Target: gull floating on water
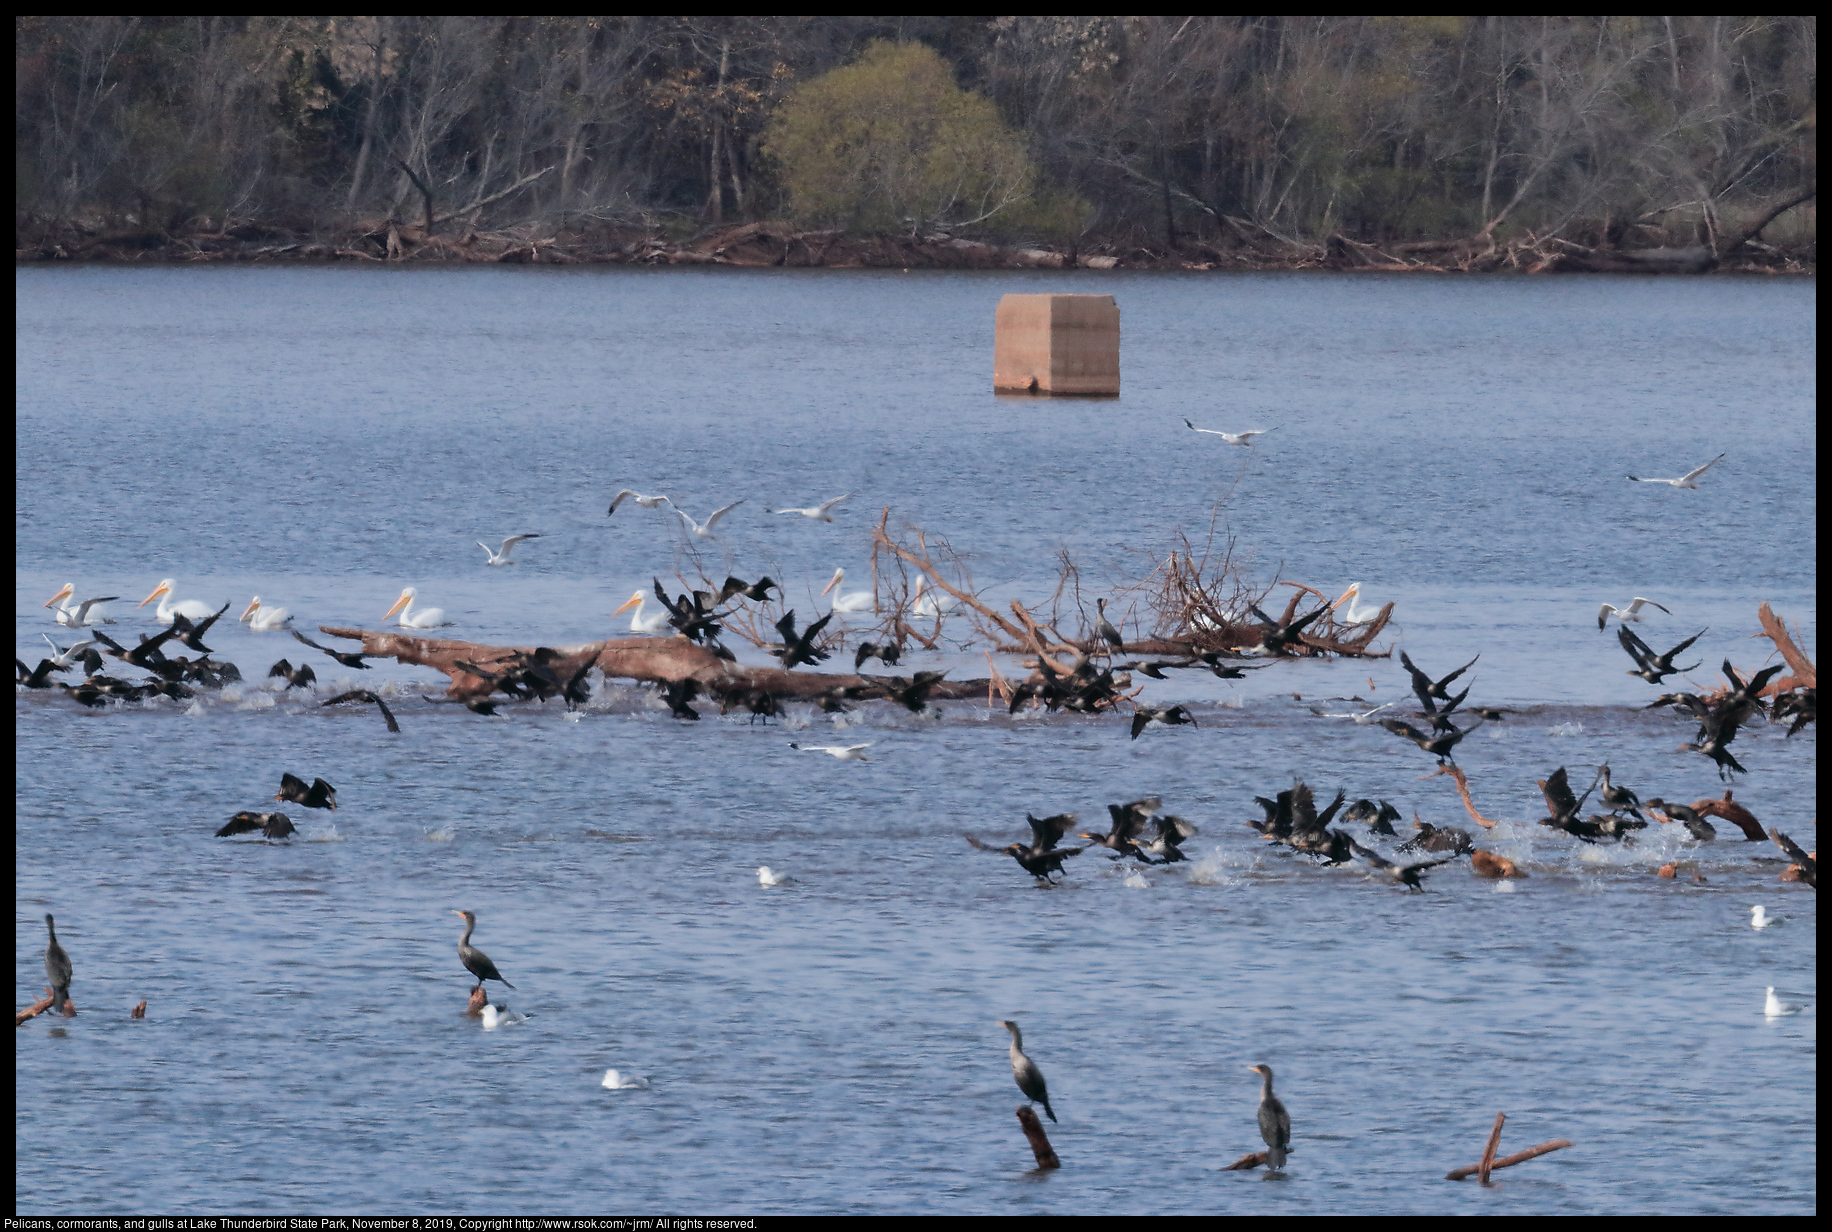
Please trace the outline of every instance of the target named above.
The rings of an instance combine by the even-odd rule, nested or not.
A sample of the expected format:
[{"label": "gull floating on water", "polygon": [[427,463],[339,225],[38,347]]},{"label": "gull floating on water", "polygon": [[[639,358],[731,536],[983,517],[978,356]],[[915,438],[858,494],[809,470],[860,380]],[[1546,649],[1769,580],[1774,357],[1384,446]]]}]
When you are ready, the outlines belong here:
[{"label": "gull floating on water", "polygon": [[526,540],[541,537],[540,533],[526,533],[506,537],[501,543],[500,550],[493,551],[484,541],[477,541],[479,546],[485,550],[488,558],[486,564],[492,567],[500,567],[515,564],[510,555],[515,544]]},{"label": "gull floating on water", "polygon": [[645,1089],[650,1087],[649,1080],[633,1074],[625,1074],[614,1068],[607,1070],[600,1086],[606,1089]]},{"label": "gull floating on water", "polygon": [[791,741],[788,747],[802,751],[823,752],[843,761],[870,761],[864,754],[864,750],[873,746],[871,742],[850,746],[803,746]]},{"label": "gull floating on water", "polygon": [[294,617],[284,608],[264,606],[259,596],[254,596],[248,606],[238,619],[249,624],[252,630],[261,632],[282,630],[287,627]]},{"label": "gull floating on water", "polygon": [[1773,925],[1778,925],[1785,922],[1785,917],[1777,917],[1768,915],[1764,906],[1760,905],[1750,907],[1751,919],[1751,927],[1758,930],[1764,929]]},{"label": "gull floating on water", "polygon": [[1227,444],[1237,446],[1251,446],[1253,437],[1265,434],[1274,429],[1259,429],[1249,430],[1238,433],[1230,433],[1223,431],[1197,428],[1189,419],[1185,418],[1186,425],[1196,432],[1220,436]]},{"label": "gull floating on water", "polygon": [[1770,1018],[1784,1016],[1799,1013],[1803,1007],[1797,1004],[1780,1001],[1773,986],[1769,986],[1766,990],[1766,995],[1764,1009],[1765,1016]]},{"label": "gull floating on water", "polygon": [[116,623],[98,611],[91,614],[91,609],[97,605],[113,601],[120,596],[112,596],[88,599],[73,607],[63,601],[73,598],[75,591],[74,584],[66,582],[60,591],[42,606],[49,608],[55,607],[54,617],[58,624],[72,628],[83,628],[98,624],[111,624]]},{"label": "gull floating on water", "polygon": [[626,488],[615,495],[607,511],[607,516],[614,514],[619,505],[627,499],[632,499],[644,508],[654,509],[663,504],[672,504],[666,495],[647,496]]},{"label": "gull floating on water", "polygon": [[483,1030],[494,1030],[500,1027],[520,1024],[528,1020],[531,1015],[511,1011],[506,1005],[500,1006],[487,1003],[481,1012]]},{"label": "gull floating on water", "polygon": [[681,520],[686,530],[696,539],[709,540],[715,538],[714,528],[724,515],[743,503],[743,498],[717,510],[710,515],[703,524],[697,522],[676,506],[673,510]]},{"label": "gull floating on water", "polygon": [[1628,475],[1628,479],[1639,482],[1662,483],[1683,489],[1698,489],[1698,478],[1724,457],[1727,453],[1721,453],[1716,458],[1678,478],[1645,478]]},{"label": "gull floating on water", "polygon": [[794,879],[786,874],[777,873],[768,866],[761,866],[757,869],[760,885],[764,887],[773,887],[794,884]]},{"label": "gull floating on water", "polygon": [[415,609],[414,602],[417,597],[417,588],[407,586],[395,603],[382,618],[386,620],[398,611],[400,615],[397,624],[401,627],[422,629],[437,627],[451,623],[445,619],[445,613],[439,608]]},{"label": "gull floating on water", "polygon": [[193,621],[205,619],[213,614],[213,609],[201,601],[196,600],[172,601],[174,579],[168,578],[162,581],[149,596],[135,607],[142,607],[156,598],[162,599],[155,611],[155,618],[159,624],[172,624],[176,615],[182,615]]},{"label": "gull floating on water", "polygon": [[1618,608],[1608,603],[1603,603],[1598,611],[1597,621],[1599,630],[1604,630],[1610,615],[1615,615],[1623,622],[1640,623],[1644,618],[1640,613],[1643,606],[1653,606],[1664,612],[1671,614],[1669,609],[1654,601],[1643,597],[1635,597],[1626,608]]},{"label": "gull floating on water", "polygon": [[831,510],[840,503],[851,498],[855,493],[849,493],[833,498],[814,507],[777,509],[773,512],[779,515],[788,514],[797,514],[831,524],[834,520]]}]

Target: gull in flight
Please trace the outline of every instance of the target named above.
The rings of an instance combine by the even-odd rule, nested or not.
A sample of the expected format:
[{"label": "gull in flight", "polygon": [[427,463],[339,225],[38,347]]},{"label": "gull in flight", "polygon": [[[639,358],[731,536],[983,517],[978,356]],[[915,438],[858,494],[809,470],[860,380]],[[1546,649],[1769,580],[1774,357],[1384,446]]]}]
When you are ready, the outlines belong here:
[{"label": "gull in flight", "polygon": [[1243,446],[1251,446],[1253,437],[1265,434],[1273,429],[1257,429],[1236,433],[1230,433],[1217,430],[1197,428],[1189,419],[1185,418],[1186,425],[1196,432],[1221,436],[1228,445]]},{"label": "gull in flight", "polygon": [[520,542],[542,536],[538,533],[527,533],[510,536],[504,539],[499,550],[493,551],[484,541],[478,541],[478,546],[485,550],[488,558],[486,564],[492,567],[501,567],[517,563],[510,558],[513,547]]},{"label": "gull in flight", "polygon": [[1379,721],[1373,716],[1398,703],[1390,702],[1364,712],[1356,713],[1327,713],[1317,710],[1311,712],[1319,717],[1352,719],[1358,725],[1372,725]]},{"label": "gull in flight", "polygon": [[714,528],[726,513],[743,503],[741,499],[712,513],[703,524],[697,522],[676,506],[673,510],[682,521],[686,530],[695,538],[703,540],[715,539]]},{"label": "gull in flight", "polygon": [[1635,597],[1627,608],[1618,608],[1608,603],[1602,603],[1598,613],[1597,620],[1599,631],[1605,629],[1609,616],[1613,614],[1622,622],[1640,623],[1644,618],[1640,613],[1644,605],[1650,605],[1670,615],[1671,611],[1655,601],[1642,597]]},{"label": "gull in flight", "polygon": [[86,628],[95,624],[116,623],[100,612],[95,612],[91,619],[91,608],[99,604],[108,603],[120,597],[114,596],[88,599],[73,607],[66,601],[73,598],[75,591],[74,584],[66,582],[58,593],[42,606],[55,609],[54,616],[58,624],[71,628]]},{"label": "gull in flight", "polygon": [[830,523],[834,521],[832,514],[833,507],[855,495],[855,493],[848,493],[824,502],[814,507],[800,508],[786,508],[772,511],[777,514],[799,514],[808,518]]},{"label": "gull in flight", "polygon": [[802,751],[823,752],[843,761],[870,761],[864,754],[864,750],[872,746],[872,742],[851,746],[803,746],[791,741],[788,747]]},{"label": "gull in flight", "polygon": [[607,516],[614,514],[619,505],[627,499],[633,499],[644,508],[653,509],[664,503],[672,504],[667,496],[661,495],[646,496],[629,489],[625,489],[618,492],[614,497],[607,512]]},{"label": "gull in flight", "polygon": [[1683,489],[1698,489],[1698,478],[1724,457],[1727,453],[1721,453],[1716,458],[1678,478],[1645,478],[1628,475],[1628,479],[1639,482],[1662,483]]}]

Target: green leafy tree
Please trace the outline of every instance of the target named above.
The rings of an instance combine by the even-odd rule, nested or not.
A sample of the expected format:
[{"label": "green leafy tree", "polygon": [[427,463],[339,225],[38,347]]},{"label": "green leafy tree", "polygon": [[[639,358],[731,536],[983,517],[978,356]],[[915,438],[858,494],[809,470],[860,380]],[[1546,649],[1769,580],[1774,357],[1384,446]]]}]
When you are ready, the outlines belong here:
[{"label": "green leafy tree", "polygon": [[779,106],[766,137],[764,150],[776,160],[793,214],[807,221],[867,232],[963,227],[984,223],[1005,212],[1016,212],[1028,203],[1037,177],[1021,136],[1002,122],[992,101],[960,88],[938,53],[921,43],[874,41],[855,62],[801,85]]}]

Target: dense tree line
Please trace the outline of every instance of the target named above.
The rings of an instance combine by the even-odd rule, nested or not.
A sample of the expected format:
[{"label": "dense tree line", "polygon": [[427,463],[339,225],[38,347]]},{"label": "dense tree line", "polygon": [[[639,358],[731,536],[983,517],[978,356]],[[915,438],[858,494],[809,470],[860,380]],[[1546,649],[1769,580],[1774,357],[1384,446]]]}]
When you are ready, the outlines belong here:
[{"label": "dense tree line", "polygon": [[845,217],[845,226],[936,228],[1073,245],[1090,237],[1165,248],[1244,241],[1314,246],[1333,234],[1368,243],[1557,232],[1590,244],[1709,243],[1813,188],[1816,27],[1813,17],[938,17],[274,18],[109,16],[16,19],[16,229],[22,246],[54,232],[278,228],[325,233],[394,218],[410,224],[572,229],[622,222],[669,226],[679,235],[711,224],[835,212],[809,175],[883,183],[894,165],[851,118],[875,88],[869,76],[916,43],[933,51],[934,72],[904,57],[893,86],[930,93],[887,111],[954,116],[998,167],[958,176],[957,209],[905,209],[888,196]]}]

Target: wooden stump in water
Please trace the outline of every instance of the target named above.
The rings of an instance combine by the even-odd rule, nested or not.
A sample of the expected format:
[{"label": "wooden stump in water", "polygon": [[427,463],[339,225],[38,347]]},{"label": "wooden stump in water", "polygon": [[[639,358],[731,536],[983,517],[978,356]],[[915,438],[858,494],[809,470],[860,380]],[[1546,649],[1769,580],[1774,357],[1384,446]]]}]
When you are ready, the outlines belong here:
[{"label": "wooden stump in water", "polygon": [[1038,1170],[1059,1169],[1061,1164],[1048,1139],[1041,1123],[1034,1110],[1026,1104],[1015,1109],[1017,1117],[1032,1149]]},{"label": "wooden stump in water", "polygon": [[483,1010],[487,1003],[487,997],[481,984],[472,989],[470,995],[465,1015],[472,1017],[480,1017]]},{"label": "wooden stump in water", "polygon": [[147,1001],[143,999],[130,1012],[130,1019],[141,1020],[146,1017]]}]

